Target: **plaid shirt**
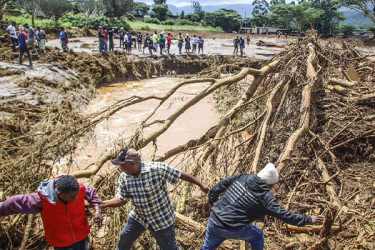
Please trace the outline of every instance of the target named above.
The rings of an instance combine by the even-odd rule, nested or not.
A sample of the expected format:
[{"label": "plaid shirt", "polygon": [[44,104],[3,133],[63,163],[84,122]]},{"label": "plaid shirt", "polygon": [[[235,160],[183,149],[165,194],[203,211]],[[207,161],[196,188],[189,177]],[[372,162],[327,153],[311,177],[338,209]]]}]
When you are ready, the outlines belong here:
[{"label": "plaid shirt", "polygon": [[176,186],[182,172],[162,162],[141,162],[141,174],[137,177],[122,172],[118,181],[118,188],[116,197],[124,201],[131,199],[134,207],[128,216],[140,222],[146,228],[151,228],[156,231],[167,228],[174,224],[175,218],[174,212],[169,198],[166,183],[167,181]]}]

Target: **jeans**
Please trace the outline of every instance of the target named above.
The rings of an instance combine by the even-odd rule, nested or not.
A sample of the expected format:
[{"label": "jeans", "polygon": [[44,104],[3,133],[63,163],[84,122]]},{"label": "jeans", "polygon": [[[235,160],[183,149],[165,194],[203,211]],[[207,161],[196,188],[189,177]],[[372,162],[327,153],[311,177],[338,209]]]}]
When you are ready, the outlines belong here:
[{"label": "jeans", "polygon": [[[129,217],[128,216],[128,221],[123,229],[120,233],[120,237],[118,245],[116,250],[126,250],[130,249],[133,244],[141,235],[146,229],[144,226],[137,221]],[[176,244],[175,233],[175,229],[173,225],[168,228],[156,231],[149,229],[152,235],[156,240],[157,243],[162,250],[174,250],[178,249]]]},{"label": "jeans", "polygon": [[64,247],[54,247],[54,250],[89,250],[89,238],[87,237],[81,241],[74,244],[70,246]]},{"label": "jeans", "polygon": [[264,238],[263,231],[255,225],[249,224],[242,227],[238,229],[226,229],[218,227],[214,225],[214,221],[210,218],[208,222],[205,238],[205,241],[201,250],[212,250],[218,248],[224,240],[229,239],[234,239],[243,240],[249,242],[252,250],[262,250],[264,245]]},{"label": "jeans", "polygon": [[29,50],[28,47],[20,47],[19,50],[19,64],[22,64],[22,58],[24,53],[26,53],[28,56],[30,67],[32,64],[31,55]]}]

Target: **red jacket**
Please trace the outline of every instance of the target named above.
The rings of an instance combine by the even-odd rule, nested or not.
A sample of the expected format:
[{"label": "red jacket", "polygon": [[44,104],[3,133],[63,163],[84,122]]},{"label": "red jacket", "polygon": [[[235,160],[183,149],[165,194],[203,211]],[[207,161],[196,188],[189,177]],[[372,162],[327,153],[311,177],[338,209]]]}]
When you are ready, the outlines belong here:
[{"label": "red jacket", "polygon": [[80,191],[75,201],[66,204],[60,200],[56,203],[53,202],[39,192],[38,193],[42,200],[43,204],[43,208],[41,214],[45,231],[45,237],[48,244],[54,247],[65,247],[76,243],[84,239],[89,235],[90,229],[88,221],[85,212],[85,205],[84,201],[85,195],[85,187],[80,183]]}]

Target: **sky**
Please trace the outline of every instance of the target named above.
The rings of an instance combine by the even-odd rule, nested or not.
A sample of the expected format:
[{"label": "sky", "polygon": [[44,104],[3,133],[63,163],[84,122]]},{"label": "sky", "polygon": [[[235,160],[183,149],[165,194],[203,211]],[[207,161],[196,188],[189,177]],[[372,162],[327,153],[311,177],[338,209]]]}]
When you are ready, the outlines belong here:
[{"label": "sky", "polygon": [[[254,1],[250,0],[223,0],[219,1],[211,0],[194,0],[200,2],[201,6],[210,5],[214,5],[233,4],[250,4]],[[191,5],[191,1],[182,0],[167,0],[167,4],[170,4],[175,6],[178,7],[189,5]],[[152,0],[147,0],[143,1],[139,0],[135,0],[135,2],[143,2],[150,5],[150,4],[154,4]],[[292,0],[287,0],[287,2],[290,2]]]}]

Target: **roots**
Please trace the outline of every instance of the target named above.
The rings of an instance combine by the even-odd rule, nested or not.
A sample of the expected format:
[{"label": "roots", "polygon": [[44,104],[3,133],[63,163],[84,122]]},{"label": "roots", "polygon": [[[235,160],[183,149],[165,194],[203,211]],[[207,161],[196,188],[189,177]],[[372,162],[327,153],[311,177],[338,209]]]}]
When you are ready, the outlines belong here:
[{"label": "roots", "polygon": [[[122,109],[149,100],[159,101],[152,113],[138,124],[138,128],[131,137],[110,143],[113,147],[99,157],[91,168],[71,173],[79,178],[95,176],[93,183],[102,199],[112,198],[115,191],[114,181],[118,175],[117,171],[98,175],[98,171],[110,159],[115,156],[120,148],[126,146],[141,150],[152,144],[155,161],[165,161],[194,175],[202,181],[212,186],[222,179],[239,173],[256,173],[268,162],[275,162],[282,178],[275,189],[275,193],[281,204],[296,213],[326,214],[325,224],[321,227],[310,227],[302,229],[287,227],[280,230],[280,221],[267,217],[264,223],[256,222],[265,232],[269,248],[339,248],[344,244],[350,247],[374,247],[375,215],[369,207],[375,206],[373,195],[374,171],[369,164],[374,158],[375,135],[373,110],[374,106],[374,65],[348,44],[343,44],[340,52],[333,44],[321,45],[313,32],[309,38],[276,56],[259,69],[243,66],[219,57],[212,60],[212,66],[198,74],[201,78],[196,78],[179,83],[164,95],[136,96],[129,97],[105,109],[85,117],[67,118],[65,112],[55,116],[46,110],[41,113],[31,106],[22,107],[23,119],[3,125],[21,130],[28,119],[40,120],[48,113],[48,121],[55,121],[56,126],[41,127],[40,131],[48,131],[48,137],[36,134],[36,129],[29,129],[20,140],[23,145],[14,145],[18,134],[9,129],[2,135],[5,141],[2,150],[7,168],[14,164],[20,176],[26,171],[28,162],[35,166],[39,163],[39,169],[50,169],[42,172],[34,171],[33,177],[41,178],[49,175],[56,162],[73,149],[76,141],[98,124]],[[198,138],[193,138],[174,148],[169,148],[163,155],[158,155],[158,140],[184,112],[208,96],[214,96],[222,116],[218,122]],[[195,249],[202,245],[206,221],[199,210],[205,201],[206,197],[192,197],[195,189],[184,182],[172,190],[172,198],[177,204],[177,238],[183,247]],[[155,64],[144,63],[147,73],[117,54],[111,55],[106,62],[99,56],[74,55],[70,58],[81,56],[88,59],[95,81],[90,80],[90,84],[95,84],[107,78],[115,79],[117,74],[152,75],[159,69]],[[95,247],[114,248],[118,233],[125,222],[130,209],[128,205],[106,213],[106,222],[104,232],[93,232],[101,237],[94,238]],[[161,120],[155,118],[161,105],[185,85],[207,83],[207,87],[182,105],[168,117]],[[12,175],[5,175],[2,180],[5,196],[25,190],[10,185]],[[25,156],[22,162],[16,153],[29,146],[35,154]],[[80,68],[78,62],[55,60],[65,68]],[[149,234],[139,240],[140,247],[151,248]],[[353,81],[347,71],[351,66],[361,79]],[[239,242],[229,242],[224,248],[240,248]],[[82,82],[87,76],[81,72],[78,77]],[[4,146],[13,147],[14,152],[7,150]],[[25,189],[33,190],[35,184]],[[310,233],[308,238],[301,233]]]}]

